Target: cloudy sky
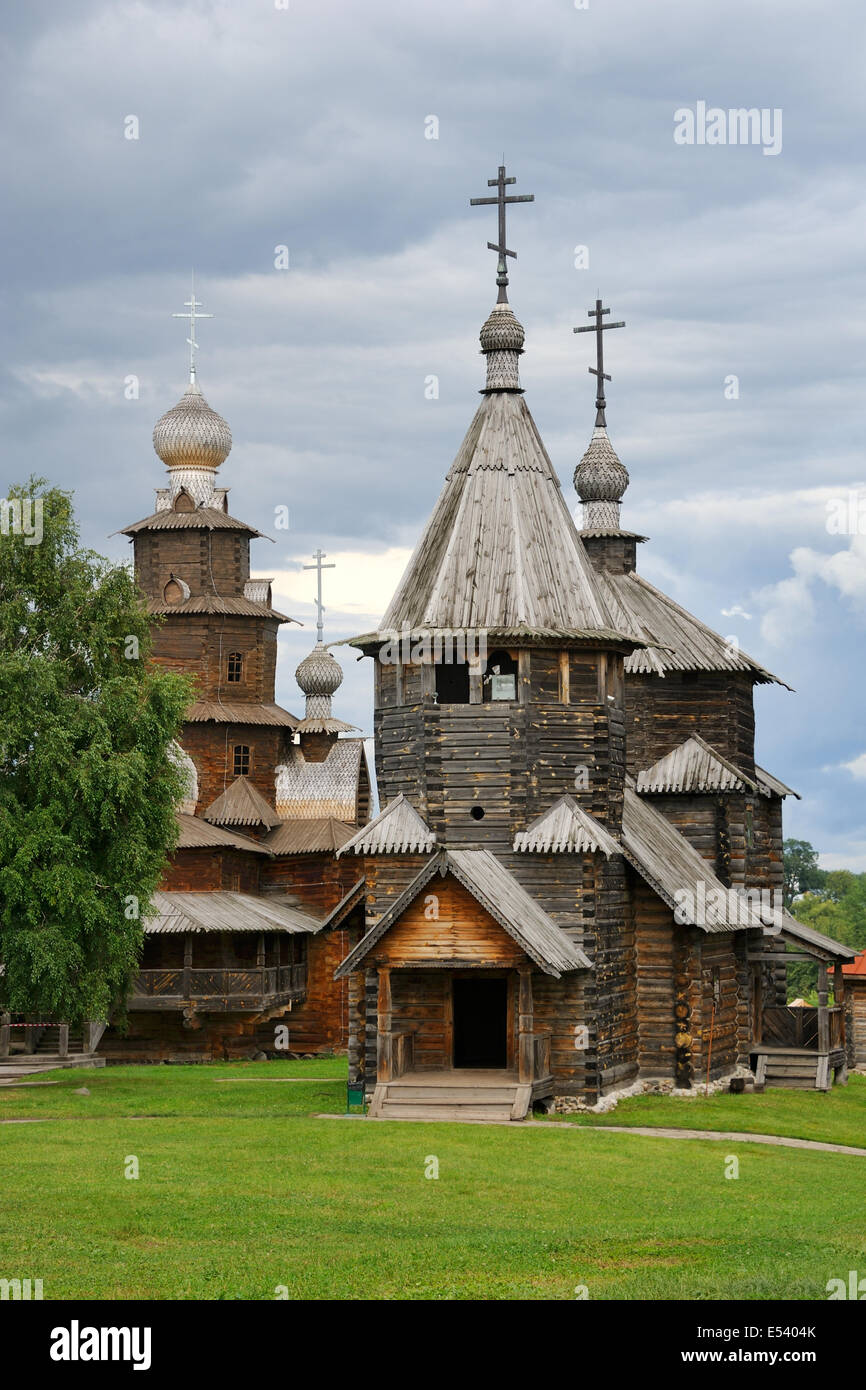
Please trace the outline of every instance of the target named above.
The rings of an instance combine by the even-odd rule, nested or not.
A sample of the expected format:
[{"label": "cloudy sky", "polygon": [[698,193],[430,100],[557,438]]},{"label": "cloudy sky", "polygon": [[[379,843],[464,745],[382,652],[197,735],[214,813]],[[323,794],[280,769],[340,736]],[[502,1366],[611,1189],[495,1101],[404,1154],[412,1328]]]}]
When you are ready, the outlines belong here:
[{"label": "cloudy sky", "polygon": [[[278,698],[292,709],[299,703],[292,670],[314,638],[313,581],[299,566],[319,544],[338,565],[327,577],[328,639],[365,629],[382,613],[474,410],[483,375],[476,334],[494,299],[493,213],[468,207],[502,159],[537,201],[510,214],[511,301],[527,332],[521,373],[528,401],[567,491],[594,421],[587,338],[572,336],[599,291],[628,326],[608,343],[610,436],[632,475],[622,521],[653,539],[640,553],[641,572],[796,687],[757,690],[758,760],[804,794],[787,808],[786,833],[812,840],[828,865],[866,870],[866,741],[862,690],[866,666],[866,412],[866,194],[862,0],[731,0],[723,6],[676,0],[448,0],[286,0],[33,0],[5,12],[0,93],[5,196],[2,402],[5,482],[37,472],[74,489],[85,541],[118,559],[128,551],[115,529],[148,513],[164,473],[150,446],[153,422],[185,389],[185,326],[170,316],[183,305],[194,265],[199,299],[217,317],[199,326],[200,385],[234,430],[234,448],[221,473],[235,513],[277,538],[256,543],[255,572],[275,575],[279,604],[306,623],[284,634]],[[679,144],[673,135],[697,106],[766,110],[765,143],[717,143],[718,117],[705,143]],[[346,650],[338,713],[371,731],[370,670]],[[274,531],[275,508],[289,505],[291,530]]]}]

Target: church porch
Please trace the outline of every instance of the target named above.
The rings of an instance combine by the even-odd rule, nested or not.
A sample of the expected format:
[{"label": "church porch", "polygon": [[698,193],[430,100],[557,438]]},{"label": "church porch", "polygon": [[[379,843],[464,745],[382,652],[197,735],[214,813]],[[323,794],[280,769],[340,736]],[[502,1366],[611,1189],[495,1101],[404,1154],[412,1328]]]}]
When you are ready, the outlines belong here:
[{"label": "church porch", "polygon": [[387,965],[377,968],[375,1032],[370,1028],[370,1041],[375,1043],[375,1080],[370,1115],[378,1118],[522,1119],[536,1102],[553,1096],[554,1082],[550,1062],[551,1033],[536,1029],[533,1002],[533,971],[531,963],[523,961],[510,970],[397,968]]},{"label": "church porch", "polygon": [[[833,1083],[847,1083],[848,1051],[846,1008],[846,984],[841,959],[832,960],[815,945],[809,950],[801,939],[796,941],[799,950],[795,952],[779,949],[754,954],[751,958],[752,982],[752,1037],[750,1047],[750,1064],[755,1074],[755,1084],[828,1091]],[[798,961],[818,962],[818,1006],[764,1004],[765,976],[768,964]],[[833,969],[833,1005],[829,1005],[831,965]]]}]

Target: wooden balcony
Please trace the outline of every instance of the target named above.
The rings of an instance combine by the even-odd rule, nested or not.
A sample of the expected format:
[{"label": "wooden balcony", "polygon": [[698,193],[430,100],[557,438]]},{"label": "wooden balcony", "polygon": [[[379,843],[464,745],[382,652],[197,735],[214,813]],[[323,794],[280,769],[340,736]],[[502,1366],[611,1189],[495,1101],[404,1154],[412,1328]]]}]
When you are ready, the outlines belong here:
[{"label": "wooden balcony", "polygon": [[306,995],[307,968],[304,962],[289,965],[209,968],[187,967],[141,969],[138,974],[127,1002],[129,1011],[160,1011],[193,1008],[200,1013],[223,1012],[255,1012],[289,1002],[302,1002]]}]

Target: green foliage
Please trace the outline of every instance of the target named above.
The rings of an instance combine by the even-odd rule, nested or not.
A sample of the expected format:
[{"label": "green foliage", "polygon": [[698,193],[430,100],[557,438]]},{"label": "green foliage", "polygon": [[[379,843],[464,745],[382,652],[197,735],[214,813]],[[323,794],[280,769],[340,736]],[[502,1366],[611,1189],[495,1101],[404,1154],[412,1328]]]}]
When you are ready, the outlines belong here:
[{"label": "green foliage", "polygon": [[784,905],[790,910],[795,898],[799,894],[822,887],[827,873],[818,867],[818,853],[808,841],[789,839],[783,842],[784,886]]},{"label": "green foliage", "polygon": [[21,534],[0,534],[0,956],[6,969],[0,978],[0,1007],[78,1022],[86,1018],[106,1018],[123,993],[140,955],[144,913],[176,834],[174,808],[182,792],[182,776],[166,754],[192,693],[186,679],[147,665],[151,636],[148,616],[130,571],[80,547],[69,494],[34,478],[27,486],[10,489],[8,497],[41,499],[43,535],[36,545]]}]

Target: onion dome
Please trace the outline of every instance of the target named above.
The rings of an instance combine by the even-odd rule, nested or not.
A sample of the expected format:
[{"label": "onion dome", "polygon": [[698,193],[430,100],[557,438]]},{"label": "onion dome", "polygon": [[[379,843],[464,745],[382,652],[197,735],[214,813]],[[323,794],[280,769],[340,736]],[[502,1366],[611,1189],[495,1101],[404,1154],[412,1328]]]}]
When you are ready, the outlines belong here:
[{"label": "onion dome", "polygon": [[487,374],[486,391],[510,390],[519,391],[518,357],[523,352],[524,330],[514,313],[508,301],[495,304],[481,330],[480,339],[482,352],[487,356]]},{"label": "onion dome", "polygon": [[159,419],[153,431],[153,443],[156,453],[169,469],[201,469],[213,471],[227,458],[232,446],[231,430],[226,421],[210,407],[197,384],[193,382],[188,387],[180,401]]},{"label": "onion dome", "polygon": [[618,529],[620,522],[620,503],[629,481],[629,474],[612,447],[605,427],[596,425],[589,446],[575,470],[574,485],[584,508],[584,530],[603,529]]},{"label": "onion dome", "polygon": [[343,669],[319,639],[310,654],[302,660],[295,672],[297,684],[306,697],[306,710],[304,723],[310,720],[329,720],[331,716],[331,698],[343,682]]}]

